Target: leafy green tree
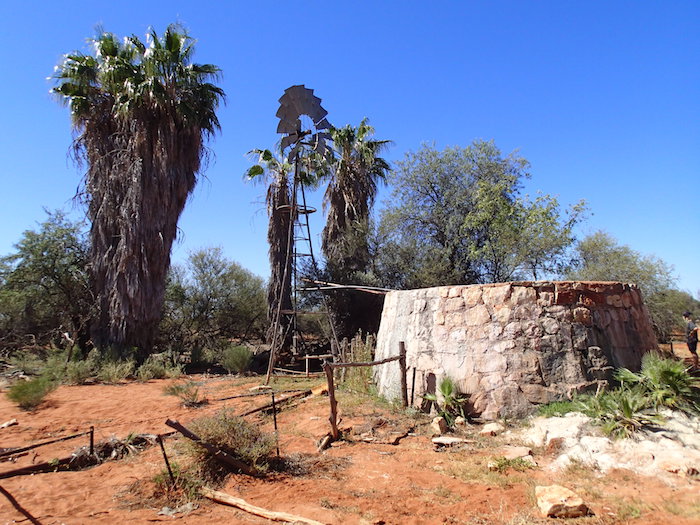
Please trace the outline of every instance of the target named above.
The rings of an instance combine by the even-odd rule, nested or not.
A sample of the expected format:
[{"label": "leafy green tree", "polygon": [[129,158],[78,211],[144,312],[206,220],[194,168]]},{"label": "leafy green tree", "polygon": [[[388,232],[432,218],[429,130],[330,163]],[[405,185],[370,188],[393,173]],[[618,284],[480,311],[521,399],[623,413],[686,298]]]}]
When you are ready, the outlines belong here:
[{"label": "leafy green tree", "polygon": [[426,144],[417,152],[408,153],[391,178],[393,190],[389,205],[382,214],[377,243],[380,248],[374,270],[389,287],[412,288],[443,285],[494,282],[531,277],[536,278],[559,269],[567,260],[567,251],[574,241],[573,228],[583,217],[585,207],[582,201],[562,214],[557,199],[548,195],[540,195],[533,201],[521,195],[522,181],[530,176],[528,161],[515,153],[504,156],[492,141],[477,140],[465,148],[453,147],[440,151]]},{"label": "leafy green tree", "polygon": [[224,97],[223,89],[210,82],[218,77],[220,70],[215,65],[193,63],[194,41],[181,27],[170,25],[161,37],[151,29],[145,45],[136,35],[120,40],[113,33],[101,32],[91,41],[95,54],[69,53],[57,67],[55,77],[57,84],[53,91],[69,107],[77,137],[74,146],[78,157],[87,163],[84,188],[91,223],[90,236],[91,283],[96,297],[97,315],[92,326],[92,339],[97,346],[124,355],[133,347],[138,347],[141,359],[150,352],[159,322],[172,243],[176,236],[178,219],[195,184],[207,152],[204,140],[220,129],[216,109]]},{"label": "leafy green tree", "polygon": [[224,256],[220,247],[204,249],[191,253],[184,265],[173,265],[170,274],[164,307],[164,314],[160,329],[160,345],[170,349],[180,350],[189,349],[200,350],[204,349],[217,350],[228,346],[231,338],[246,339],[263,337],[266,328],[265,315],[266,310],[264,284],[263,280]]},{"label": "leafy green tree", "polygon": [[84,349],[88,342],[88,322],[92,300],[88,285],[87,270],[88,243],[85,236],[83,223],[69,221],[62,211],[49,212],[46,220],[40,224],[38,230],[26,230],[15,247],[16,252],[0,258],[0,336],[5,345],[13,346],[31,342],[46,344],[59,338],[62,333],[67,333],[70,338]]},{"label": "leafy green tree", "polygon": [[682,314],[694,301],[689,294],[676,290],[676,281],[672,266],[654,255],[644,255],[626,245],[620,245],[614,237],[604,231],[598,231],[583,239],[577,244],[574,263],[565,274],[566,278],[571,280],[618,281],[634,283],[640,288],[647,306],[658,337],[662,341],[667,341],[672,331],[679,328]]},{"label": "leafy green tree", "polygon": [[[356,128],[349,125],[342,128],[331,128],[331,135],[333,142],[333,158],[331,162],[330,179],[325,195],[324,203],[327,211],[327,219],[322,235],[322,250],[326,260],[326,274],[330,281],[342,284],[376,284],[366,276],[371,263],[370,246],[370,213],[376,197],[378,184],[384,182],[391,166],[380,155],[389,145],[391,141],[374,139],[374,129],[365,117]],[[351,338],[359,329],[377,331],[376,321],[381,303],[377,298],[357,292],[344,290],[333,292],[328,302],[339,337]]]}]

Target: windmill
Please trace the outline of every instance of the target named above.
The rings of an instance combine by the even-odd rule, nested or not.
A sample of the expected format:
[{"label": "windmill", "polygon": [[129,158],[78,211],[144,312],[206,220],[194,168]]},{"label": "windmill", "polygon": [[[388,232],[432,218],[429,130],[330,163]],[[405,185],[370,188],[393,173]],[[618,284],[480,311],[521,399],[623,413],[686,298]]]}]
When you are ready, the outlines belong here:
[{"label": "windmill", "polygon": [[[313,91],[300,84],[288,88],[279,100],[280,106],[276,114],[280,121],[276,131],[284,135],[280,142],[280,149],[283,155],[294,168],[294,176],[290,204],[279,206],[277,210],[290,213],[286,260],[283,282],[290,277],[292,285],[292,309],[284,309],[281,297],[275,309],[273,324],[273,337],[266,379],[268,384],[281,349],[288,334],[282,334],[280,328],[283,325],[292,332],[292,354],[298,354],[298,346],[303,343],[303,336],[300,331],[297,316],[308,313],[300,310],[299,294],[301,290],[298,285],[302,268],[316,270],[317,266],[314,257],[309,224],[309,215],[317,210],[306,205],[305,188],[309,167],[302,164],[312,156],[322,157],[331,151],[326,142],[332,139],[329,132],[331,126],[326,117],[328,113],[321,105],[321,99],[315,96]],[[334,327],[327,308],[325,297],[323,297],[323,310],[327,316],[331,331],[331,350],[337,353],[338,343]],[[289,322],[281,323],[284,315]],[[288,271],[292,272],[291,276],[286,275]]]}]

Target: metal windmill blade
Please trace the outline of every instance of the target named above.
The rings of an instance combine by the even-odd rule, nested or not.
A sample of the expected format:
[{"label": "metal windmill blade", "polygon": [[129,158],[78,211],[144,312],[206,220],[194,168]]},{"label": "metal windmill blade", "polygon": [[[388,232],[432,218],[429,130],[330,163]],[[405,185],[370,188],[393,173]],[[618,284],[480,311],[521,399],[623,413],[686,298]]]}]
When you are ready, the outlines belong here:
[{"label": "metal windmill blade", "polygon": [[[326,133],[318,133],[330,129],[330,124],[326,118],[328,113],[321,105],[321,99],[314,95],[313,89],[307,88],[303,85],[295,85],[286,89],[283,95],[279,100],[280,106],[276,114],[280,120],[276,132],[286,134],[281,141],[282,151],[291,146],[292,150],[288,153],[290,158],[305,145],[317,153],[325,153],[328,148],[326,141],[331,137]],[[302,130],[301,115],[309,116],[313,124],[313,129]]]}]

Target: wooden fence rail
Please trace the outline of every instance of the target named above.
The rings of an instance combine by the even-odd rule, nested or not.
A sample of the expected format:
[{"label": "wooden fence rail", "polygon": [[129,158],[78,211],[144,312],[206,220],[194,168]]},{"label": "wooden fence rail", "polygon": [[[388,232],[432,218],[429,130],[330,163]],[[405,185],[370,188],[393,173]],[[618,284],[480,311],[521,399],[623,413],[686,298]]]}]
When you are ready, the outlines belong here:
[{"label": "wooden fence rail", "polygon": [[329,421],[331,427],[331,431],[327,437],[322,440],[321,449],[339,438],[340,434],[337,423],[337,400],[335,396],[335,391],[333,369],[338,368],[344,368],[376,366],[396,361],[398,361],[400,366],[400,375],[402,404],[404,408],[408,406],[408,399],[406,369],[406,351],[404,342],[399,342],[399,355],[377,361],[369,362],[336,363],[324,362],[323,369],[326,375],[327,380],[330,410]]}]

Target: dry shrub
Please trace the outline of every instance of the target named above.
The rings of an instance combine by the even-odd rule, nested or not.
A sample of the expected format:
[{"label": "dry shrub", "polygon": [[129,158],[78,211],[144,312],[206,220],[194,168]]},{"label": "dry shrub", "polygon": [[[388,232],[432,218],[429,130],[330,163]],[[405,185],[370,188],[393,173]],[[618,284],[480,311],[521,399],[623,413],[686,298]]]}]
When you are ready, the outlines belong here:
[{"label": "dry shrub", "polygon": [[[245,463],[261,473],[266,472],[275,446],[275,441],[272,435],[264,433],[256,426],[235,415],[229,409],[224,409],[213,415],[196,420],[188,427],[205,442],[215,446],[231,456]],[[185,440],[185,452],[192,460],[193,465],[199,470],[200,478],[206,481],[219,482],[230,472],[229,467],[218,460],[206,449],[190,440]]]}]

